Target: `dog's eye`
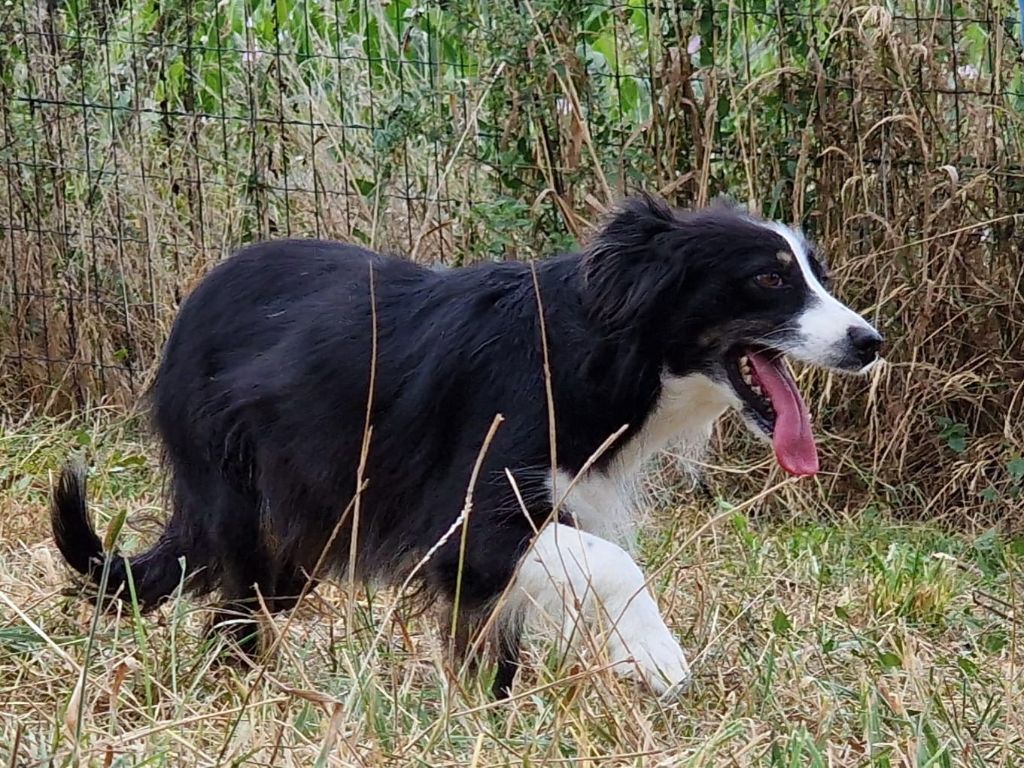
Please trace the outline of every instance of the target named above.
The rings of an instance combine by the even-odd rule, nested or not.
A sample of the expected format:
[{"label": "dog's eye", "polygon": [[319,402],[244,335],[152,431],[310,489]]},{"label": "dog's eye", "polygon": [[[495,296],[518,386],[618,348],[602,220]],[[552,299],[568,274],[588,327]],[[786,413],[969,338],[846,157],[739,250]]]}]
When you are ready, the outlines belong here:
[{"label": "dog's eye", "polygon": [[776,272],[771,272],[758,275],[755,279],[758,285],[765,288],[779,288],[784,285],[784,281],[781,275]]}]

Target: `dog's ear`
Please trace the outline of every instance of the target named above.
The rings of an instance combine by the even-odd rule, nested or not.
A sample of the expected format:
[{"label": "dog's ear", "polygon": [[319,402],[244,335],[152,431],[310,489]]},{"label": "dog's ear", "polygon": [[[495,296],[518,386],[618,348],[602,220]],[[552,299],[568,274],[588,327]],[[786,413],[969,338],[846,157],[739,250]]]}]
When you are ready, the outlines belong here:
[{"label": "dog's ear", "polygon": [[685,274],[685,260],[678,247],[681,239],[680,222],[677,215],[663,202],[645,194],[622,203],[584,252],[582,264],[584,300],[588,314],[608,332],[618,334],[633,328],[640,329],[659,319],[668,309],[682,285]]}]

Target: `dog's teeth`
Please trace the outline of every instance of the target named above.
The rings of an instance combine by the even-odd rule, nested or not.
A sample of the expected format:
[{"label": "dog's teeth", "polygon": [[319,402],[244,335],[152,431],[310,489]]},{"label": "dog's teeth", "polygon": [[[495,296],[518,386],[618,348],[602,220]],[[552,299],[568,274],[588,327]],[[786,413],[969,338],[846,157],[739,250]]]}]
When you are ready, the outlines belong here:
[{"label": "dog's teeth", "polygon": [[754,393],[760,396],[763,396],[763,392],[760,386],[756,384],[751,384],[751,388]]},{"label": "dog's teeth", "polygon": [[742,378],[745,384],[750,387],[754,388],[751,375],[747,370],[742,373]]}]

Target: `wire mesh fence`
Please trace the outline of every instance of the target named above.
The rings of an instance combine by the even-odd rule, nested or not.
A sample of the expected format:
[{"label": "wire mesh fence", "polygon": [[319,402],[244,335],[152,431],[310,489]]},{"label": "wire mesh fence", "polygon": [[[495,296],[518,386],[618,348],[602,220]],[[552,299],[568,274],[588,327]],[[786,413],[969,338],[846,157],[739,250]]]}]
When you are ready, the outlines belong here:
[{"label": "wire mesh fence", "polygon": [[[1004,467],[1020,451],[1019,397],[1024,370],[1020,211],[1024,210],[1024,84],[1018,8],[1011,0],[920,0],[858,5],[817,0],[515,0],[391,0],[9,0],[0,15],[0,224],[3,243],[0,314],[3,403],[9,408],[131,401],[144,391],[177,305],[204,271],[241,244],[262,238],[307,235],[347,239],[447,263],[542,256],[581,241],[610,201],[643,187],[681,205],[700,204],[723,192],[772,217],[799,222],[825,247],[846,297],[874,315],[892,341],[889,365],[871,403],[847,396],[846,385],[806,377],[835,429],[860,434],[858,460],[900,471],[942,460],[966,476],[971,498],[994,483],[1000,500],[1015,487]],[[942,457],[960,431],[971,436],[970,449]]]}]

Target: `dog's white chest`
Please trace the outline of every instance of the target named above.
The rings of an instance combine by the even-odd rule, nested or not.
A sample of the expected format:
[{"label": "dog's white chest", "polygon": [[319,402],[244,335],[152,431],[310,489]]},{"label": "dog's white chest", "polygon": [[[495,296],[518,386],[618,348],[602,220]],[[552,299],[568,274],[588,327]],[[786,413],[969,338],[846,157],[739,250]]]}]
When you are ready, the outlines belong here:
[{"label": "dog's white chest", "polygon": [[557,472],[552,496],[556,503],[561,502],[560,508],[574,517],[579,527],[588,532],[627,547],[632,544],[637,516],[637,494],[645,463],[658,452],[674,444],[684,459],[696,462],[703,458],[715,422],[733,402],[728,390],[702,374],[692,374],[684,377],[665,377],[659,402],[649,415],[643,426],[618,452],[614,460],[602,471],[593,470],[576,479],[564,472]]}]

